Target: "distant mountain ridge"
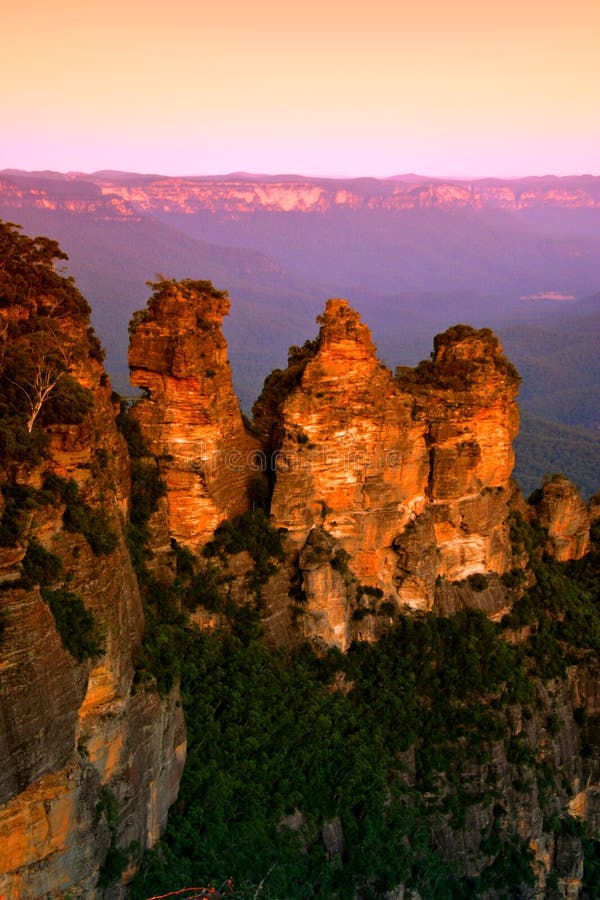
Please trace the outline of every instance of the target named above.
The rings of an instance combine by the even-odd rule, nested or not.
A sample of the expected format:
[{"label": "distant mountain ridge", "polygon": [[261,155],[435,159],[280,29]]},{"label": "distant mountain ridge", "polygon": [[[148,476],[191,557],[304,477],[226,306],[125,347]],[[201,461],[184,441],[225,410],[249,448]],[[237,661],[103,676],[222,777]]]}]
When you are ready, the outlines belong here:
[{"label": "distant mountain ridge", "polygon": [[0,193],[5,201],[16,194],[15,200],[45,208],[62,180],[69,194],[85,195],[87,184],[93,197],[119,198],[131,204],[131,209],[119,206],[122,216],[139,211],[182,212],[191,214],[200,210],[226,211],[240,213],[261,210],[291,212],[325,211],[338,208],[402,211],[413,209],[456,208],[521,210],[539,207],[600,208],[600,176],[540,176],[509,180],[491,178],[472,180],[430,178],[418,175],[394,176],[387,179],[365,178],[340,179],[290,175],[257,175],[238,173],[222,176],[168,176],[102,171],[90,174],[41,172],[35,173],[6,170],[0,173]]}]

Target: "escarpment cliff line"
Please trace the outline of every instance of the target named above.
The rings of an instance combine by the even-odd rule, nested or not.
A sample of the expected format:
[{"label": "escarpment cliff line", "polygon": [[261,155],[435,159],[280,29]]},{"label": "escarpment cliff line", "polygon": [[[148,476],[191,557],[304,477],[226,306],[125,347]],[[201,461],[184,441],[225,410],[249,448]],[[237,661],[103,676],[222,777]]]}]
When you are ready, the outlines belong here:
[{"label": "escarpment cliff line", "polygon": [[[160,178],[150,182],[126,184],[99,178],[97,183],[103,195],[115,204],[118,200],[128,209],[143,212],[155,209],[192,215],[201,210],[219,211],[247,215],[254,211],[275,212],[322,213],[343,208],[351,211],[376,210],[398,213],[410,210],[501,209],[516,211],[544,207],[596,209],[600,206],[600,195],[598,177],[564,179],[564,183],[540,184],[535,182],[506,181],[493,184],[484,182],[409,180],[370,180],[370,187],[358,186],[352,180],[280,178],[263,181],[259,177],[241,179],[231,176],[196,180],[181,178]],[[12,194],[8,185],[5,193]]]},{"label": "escarpment cliff line", "polygon": [[157,840],[177,791],[185,756],[185,728],[176,692],[163,699],[152,691],[133,691],[135,657],[142,640],[144,625],[140,593],[124,537],[131,495],[129,456],[114,422],[118,407],[102,364],[102,350],[90,327],[88,306],[71,281],[58,275],[52,262],[63,257],[54,241],[27,238],[0,222],[0,404],[3,410],[0,431],[0,730],[0,896],[10,898],[53,896],[69,890],[90,898],[101,896],[103,878],[119,883],[122,870],[133,871],[142,851]]},{"label": "escarpment cliff line", "polygon": [[354,211],[375,210],[401,213],[408,210],[447,209],[502,209],[516,211],[537,208],[597,209],[600,205],[600,179],[596,176],[574,176],[521,179],[445,180],[406,175],[400,179],[336,179],[289,176],[228,175],[185,178],[128,174],[115,178],[114,173],[74,174],[47,179],[38,173],[4,172],[0,175],[0,199],[6,207],[32,206],[44,210],[59,210],[74,213],[92,212],[104,219],[131,219],[155,211],[192,215],[201,211],[222,212],[248,216],[251,212],[316,214],[339,209]]},{"label": "escarpment cliff line", "polygon": [[157,283],[146,308],[137,314],[132,321],[129,357],[132,384],[143,389],[145,397],[136,403],[133,414],[139,422],[150,451],[159,460],[160,472],[166,488],[166,527],[169,537],[196,552],[210,539],[219,523],[248,510],[252,476],[252,453],[259,445],[245,432],[239,403],[233,389],[226,342],[221,330],[222,317],[229,312],[230,302],[225,292],[216,291],[210,282],[187,281]]}]

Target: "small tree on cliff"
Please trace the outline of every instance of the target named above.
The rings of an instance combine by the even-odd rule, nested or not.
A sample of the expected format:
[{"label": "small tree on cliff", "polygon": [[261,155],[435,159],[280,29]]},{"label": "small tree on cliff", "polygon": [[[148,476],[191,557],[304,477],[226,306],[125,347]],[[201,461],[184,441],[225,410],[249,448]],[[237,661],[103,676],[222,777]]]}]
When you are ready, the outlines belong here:
[{"label": "small tree on cliff", "polygon": [[44,327],[22,337],[15,342],[5,343],[0,354],[0,380],[4,383],[3,399],[19,417],[24,418],[27,431],[30,435],[39,417],[45,418],[44,424],[60,421],[76,424],[91,406],[91,393],[83,388],[69,372],[69,367],[78,352],[72,341],[46,322]]},{"label": "small tree on cliff", "polygon": [[4,354],[4,378],[21,393],[27,416],[26,423],[27,431],[31,433],[36,420],[45,404],[67,373],[68,367],[68,359],[66,351],[55,334],[51,332],[38,332],[27,337]]},{"label": "small tree on cliff", "polygon": [[70,278],[65,277],[56,270],[55,261],[67,258],[55,241],[41,237],[31,239],[20,233],[16,225],[0,222],[0,457],[26,460],[36,445],[38,456],[40,447],[29,439],[38,424],[77,423],[89,409],[92,401],[91,393],[81,386],[70,373],[73,364],[89,354],[98,357],[97,340],[88,327],[87,342],[80,339],[80,326],[88,323],[90,309]]}]

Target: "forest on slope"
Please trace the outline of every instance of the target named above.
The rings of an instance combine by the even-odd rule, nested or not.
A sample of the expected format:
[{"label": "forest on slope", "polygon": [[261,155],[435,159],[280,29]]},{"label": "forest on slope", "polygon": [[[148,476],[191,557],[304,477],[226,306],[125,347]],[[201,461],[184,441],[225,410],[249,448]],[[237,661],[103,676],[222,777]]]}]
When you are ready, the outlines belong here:
[{"label": "forest on slope", "polygon": [[[177,577],[170,590],[159,592],[146,580],[147,619],[151,624],[145,644],[144,673],[165,688],[180,678],[189,739],[189,755],[181,790],[164,839],[146,857],[131,890],[137,900],[193,884],[204,884],[220,896],[253,898],[258,890],[267,898],[385,897],[400,886],[427,898],[530,897],[544,884],[542,897],[560,898],[573,878],[581,880],[581,897],[594,898],[600,888],[600,844],[594,826],[570,814],[570,791],[588,780],[599,759],[596,706],[576,685],[597,677],[600,658],[600,535],[596,527],[592,553],[578,563],[558,564],[543,554],[544,533],[515,516],[511,533],[517,553],[526,553],[530,568],[505,577],[504,587],[514,603],[511,613],[495,624],[484,613],[468,609],[454,616],[397,614],[388,634],[375,644],[355,643],[346,654],[317,652],[308,644],[277,650],[263,644],[259,606],[221,605],[213,586],[195,576],[194,559],[180,550],[177,554]],[[215,537],[233,551],[271,547],[261,559],[277,565],[277,537],[260,511],[222,527]],[[223,628],[210,634],[186,627],[187,611],[204,607],[223,614]],[[551,859],[543,872],[521,832],[541,826]],[[484,577],[472,580],[475,593],[487,587]]]}]

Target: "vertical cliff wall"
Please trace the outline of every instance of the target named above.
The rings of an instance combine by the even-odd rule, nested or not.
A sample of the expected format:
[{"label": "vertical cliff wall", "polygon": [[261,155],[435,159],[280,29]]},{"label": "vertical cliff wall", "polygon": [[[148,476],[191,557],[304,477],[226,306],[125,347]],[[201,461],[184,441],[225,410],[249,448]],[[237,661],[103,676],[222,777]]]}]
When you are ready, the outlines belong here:
[{"label": "vertical cliff wall", "polygon": [[233,390],[226,343],[221,330],[222,317],[229,312],[230,302],[225,292],[216,291],[209,282],[185,280],[181,282],[160,282],[146,308],[132,320],[129,358],[132,384],[143,389],[145,397],[136,404],[134,412],[150,451],[159,461],[161,475],[166,488],[166,530],[170,538],[196,552],[207,542],[220,522],[243,512],[248,508],[252,470],[252,454],[257,445],[245,432],[238,400]]},{"label": "vertical cliff wall", "polygon": [[115,426],[115,406],[100,347],[89,326],[89,309],[70,281],[57,274],[52,263],[59,248],[42,238],[37,244],[2,226],[0,249],[4,265],[0,288],[0,403],[3,412],[0,434],[0,624],[0,735],[2,759],[0,778],[0,895],[6,898],[39,897],[63,890],[84,897],[100,896],[99,881],[116,880],[136,863],[140,852],[157,839],[176,795],[185,755],[185,730],[176,695],[163,699],[153,692],[132,694],[134,655],[141,642],[144,624],[138,587],[123,535],[130,494],[129,462],[126,447]]}]

